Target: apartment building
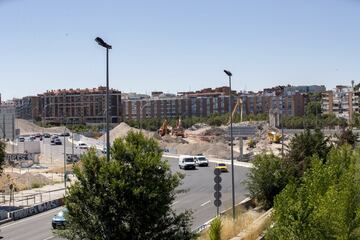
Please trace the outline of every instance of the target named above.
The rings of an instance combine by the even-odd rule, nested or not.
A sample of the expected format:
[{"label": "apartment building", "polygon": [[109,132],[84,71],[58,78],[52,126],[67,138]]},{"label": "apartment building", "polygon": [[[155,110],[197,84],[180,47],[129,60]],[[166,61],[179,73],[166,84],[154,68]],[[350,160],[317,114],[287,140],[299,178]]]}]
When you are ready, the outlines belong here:
[{"label": "apartment building", "polygon": [[349,86],[337,85],[334,91],[327,91],[322,94],[322,112],[326,114],[332,113],[339,117],[346,119],[351,122],[354,111],[360,113],[360,91],[356,90]]},{"label": "apartment building", "polygon": [[41,98],[38,96],[28,96],[18,99],[13,99],[16,109],[16,117],[19,118],[29,120],[40,120],[42,116],[41,114],[42,104]]},{"label": "apartment building", "polygon": [[0,102],[0,138],[5,139],[15,139],[15,105],[11,102],[4,103],[6,102]]},{"label": "apartment building", "polygon": [[[42,103],[41,106],[41,111],[42,119],[47,123],[63,124],[69,123],[80,124],[103,123],[105,122],[106,110],[106,87],[99,87],[97,88],[52,90],[38,96],[40,97]],[[109,103],[110,123],[117,123],[121,122],[121,92],[111,88],[109,92],[110,98]]]},{"label": "apartment building", "polygon": [[193,92],[178,92],[178,94],[165,94],[162,92],[153,92],[151,96],[141,98],[136,97],[122,101],[122,110],[124,120],[134,119],[138,120],[142,118],[172,118],[180,116],[183,117],[205,117],[216,113],[223,114],[231,111],[235,105],[238,98],[241,98],[243,103],[242,105],[243,115],[251,114],[268,113],[270,109],[282,109],[285,115],[292,116],[302,116],[307,102],[307,94],[296,92],[295,91],[284,94],[284,88],[265,89],[263,92],[255,93],[237,93],[233,90],[233,100],[229,108],[229,94],[230,90],[227,86],[213,89],[208,88]]}]

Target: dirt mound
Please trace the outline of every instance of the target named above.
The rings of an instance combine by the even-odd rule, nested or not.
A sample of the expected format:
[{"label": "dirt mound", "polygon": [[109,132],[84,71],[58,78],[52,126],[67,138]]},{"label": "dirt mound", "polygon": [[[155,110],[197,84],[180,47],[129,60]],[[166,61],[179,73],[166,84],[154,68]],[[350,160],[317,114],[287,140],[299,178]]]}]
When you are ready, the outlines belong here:
[{"label": "dirt mound", "polygon": [[[110,131],[110,142],[112,142],[117,138],[125,138],[130,131],[138,132],[140,131],[139,129],[130,127],[129,125],[123,122],[122,122]],[[160,140],[161,138],[157,133],[144,130],[141,131],[146,137],[153,138]],[[99,140],[104,141],[104,140],[106,137],[105,133],[104,136],[103,134],[99,139]]]},{"label": "dirt mound", "polygon": [[166,135],[162,137],[161,140],[162,142],[169,143],[180,143],[184,144],[189,143],[186,140],[180,137],[173,137],[169,135]]},{"label": "dirt mound", "polygon": [[69,130],[64,127],[58,127],[44,128],[37,125],[27,120],[21,119],[16,119],[15,124],[15,128],[21,129],[20,130],[20,134],[23,135],[29,135],[37,133],[48,133],[59,134],[64,132],[65,130],[65,128],[68,133],[69,131]]}]

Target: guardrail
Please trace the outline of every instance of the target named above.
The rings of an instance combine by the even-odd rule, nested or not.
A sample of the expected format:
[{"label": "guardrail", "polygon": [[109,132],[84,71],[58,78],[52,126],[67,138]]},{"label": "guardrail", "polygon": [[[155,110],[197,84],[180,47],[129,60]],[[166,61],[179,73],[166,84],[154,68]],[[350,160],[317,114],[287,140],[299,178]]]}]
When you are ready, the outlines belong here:
[{"label": "guardrail", "polygon": [[15,193],[11,194],[0,194],[0,200],[1,200],[0,204],[4,205],[13,206],[29,206],[33,205],[47,201],[50,201],[55,198],[60,198],[58,197],[62,196],[62,192],[65,191],[65,188],[60,188],[58,189],[46,191],[40,191],[36,193],[28,194]]}]

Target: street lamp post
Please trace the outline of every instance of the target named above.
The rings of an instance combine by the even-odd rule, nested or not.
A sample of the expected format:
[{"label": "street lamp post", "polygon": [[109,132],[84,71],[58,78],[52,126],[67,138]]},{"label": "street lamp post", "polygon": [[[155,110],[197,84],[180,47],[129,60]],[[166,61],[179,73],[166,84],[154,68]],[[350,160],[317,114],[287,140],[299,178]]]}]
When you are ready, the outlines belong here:
[{"label": "street lamp post", "polygon": [[140,110],[140,133],[142,130],[142,125],[143,111],[144,108],[149,106],[151,104],[148,102],[142,106]]},{"label": "street lamp post", "polygon": [[105,48],[106,48],[106,146],[107,144],[106,151],[107,161],[110,161],[110,145],[109,126],[109,49],[112,49],[112,46],[108,44],[102,39],[99,37],[98,36],[95,40],[99,45]]},{"label": "street lamp post", "polygon": [[233,220],[235,220],[235,198],[234,179],[234,169],[233,150],[233,121],[231,112],[232,100],[231,80],[232,74],[230,71],[226,70],[224,70],[225,74],[229,77],[229,105],[230,123],[230,135],[231,141],[230,139],[231,149],[231,153],[230,158],[231,156],[231,170],[232,176],[231,174],[232,182],[232,210]]}]

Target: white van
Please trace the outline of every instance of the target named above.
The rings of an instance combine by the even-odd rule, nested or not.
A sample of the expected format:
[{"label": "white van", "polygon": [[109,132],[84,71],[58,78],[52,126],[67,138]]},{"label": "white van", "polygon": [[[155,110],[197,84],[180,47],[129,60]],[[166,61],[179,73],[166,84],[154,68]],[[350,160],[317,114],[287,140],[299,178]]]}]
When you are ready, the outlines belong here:
[{"label": "white van", "polygon": [[206,166],[206,168],[209,164],[208,158],[207,160],[206,157],[201,154],[194,156],[195,161],[198,166]]},{"label": "white van", "polygon": [[185,155],[180,155],[179,158],[179,168],[182,169],[194,169],[196,168],[196,164],[193,156]]}]

